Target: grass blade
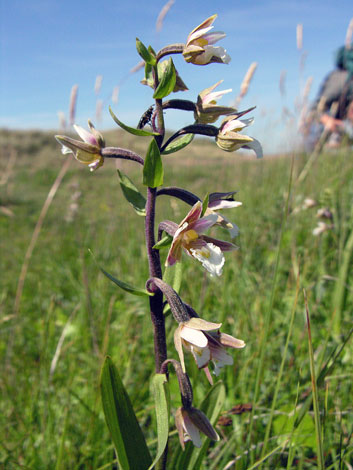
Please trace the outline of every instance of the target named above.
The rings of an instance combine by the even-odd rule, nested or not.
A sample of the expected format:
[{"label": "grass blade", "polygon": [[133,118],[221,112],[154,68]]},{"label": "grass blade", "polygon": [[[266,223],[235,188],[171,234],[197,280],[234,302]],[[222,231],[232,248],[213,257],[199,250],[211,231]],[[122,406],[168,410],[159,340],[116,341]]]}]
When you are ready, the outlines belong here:
[{"label": "grass blade", "polygon": [[317,448],[318,469],[324,470],[324,460],[322,438],[321,425],[319,407],[317,388],[317,384],[315,374],[315,368],[311,334],[310,317],[307,300],[306,293],[304,289],[304,294],[306,314],[308,337],[309,354],[312,388],[314,415],[316,436]]}]

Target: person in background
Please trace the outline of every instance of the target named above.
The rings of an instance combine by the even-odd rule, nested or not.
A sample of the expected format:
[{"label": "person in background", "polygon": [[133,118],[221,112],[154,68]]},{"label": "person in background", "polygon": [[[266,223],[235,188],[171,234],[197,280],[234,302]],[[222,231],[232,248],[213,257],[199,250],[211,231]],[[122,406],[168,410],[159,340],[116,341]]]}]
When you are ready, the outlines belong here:
[{"label": "person in background", "polygon": [[331,72],[325,79],[321,86],[317,97],[312,106],[305,123],[303,131],[305,144],[305,149],[310,151],[314,148],[325,128],[329,134],[327,143],[328,147],[336,147],[340,145],[344,136],[353,141],[353,47],[347,48],[343,46],[338,51],[336,57],[336,69]]}]

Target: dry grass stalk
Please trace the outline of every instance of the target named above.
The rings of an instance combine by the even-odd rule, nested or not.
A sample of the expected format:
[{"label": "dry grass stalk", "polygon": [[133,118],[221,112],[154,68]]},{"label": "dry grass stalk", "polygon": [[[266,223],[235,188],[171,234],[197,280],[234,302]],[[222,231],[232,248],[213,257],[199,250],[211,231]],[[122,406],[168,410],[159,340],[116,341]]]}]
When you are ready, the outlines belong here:
[{"label": "dry grass stalk", "polygon": [[94,91],[96,95],[98,95],[101,89],[103,77],[102,75],[98,75],[96,78],[95,82]]},{"label": "dry grass stalk", "polygon": [[103,101],[104,100],[98,99],[96,103],[96,118],[97,122],[100,122],[102,119]]},{"label": "dry grass stalk", "polygon": [[71,91],[69,109],[69,115],[70,125],[73,125],[75,122],[76,109],[78,90],[78,86],[77,84],[72,87]]},{"label": "dry grass stalk", "polygon": [[352,17],[348,26],[346,34],[345,45],[346,49],[350,49],[352,46],[353,27],[353,19]]},{"label": "dry grass stalk", "polygon": [[136,73],[138,71],[143,68],[145,64],[144,60],[141,61],[134,66],[134,67],[130,69],[129,73],[132,74]]},{"label": "dry grass stalk", "polygon": [[0,186],[7,184],[8,181],[12,173],[17,157],[17,151],[13,148],[11,148],[9,158],[5,169],[0,179]]},{"label": "dry grass stalk", "polygon": [[257,62],[253,62],[250,66],[245,76],[240,88],[240,93],[241,97],[244,97],[245,96],[247,92],[251,81],[253,77],[258,64]]},{"label": "dry grass stalk", "polygon": [[58,111],[57,114],[59,122],[59,128],[62,132],[63,131],[66,129],[67,122],[66,124],[66,117],[64,112],[62,111]]},{"label": "dry grass stalk", "polygon": [[253,62],[248,69],[241,84],[240,88],[240,92],[237,98],[236,98],[234,106],[238,108],[241,101],[246,94],[247,94],[251,81],[252,80],[258,64],[257,62]]},{"label": "dry grass stalk", "polygon": [[311,76],[309,76],[305,84],[303,94],[303,101],[305,104],[307,100],[310,92],[313,81],[313,77]]},{"label": "dry grass stalk", "polygon": [[111,99],[114,104],[117,104],[118,102],[119,92],[120,88],[119,86],[115,86],[113,90]]},{"label": "dry grass stalk", "polygon": [[14,315],[18,315],[19,311],[21,298],[30,260],[32,254],[40,233],[44,220],[53,200],[58,189],[59,188],[72,160],[70,155],[64,162],[49,192],[42,208],[25,255],[24,262],[23,262],[18,282],[15,299],[14,310]]},{"label": "dry grass stalk", "polygon": [[160,12],[157,18],[156,23],[156,31],[157,33],[161,31],[163,26],[163,22],[165,18],[165,17],[175,2],[175,0],[169,0],[163,7]]},{"label": "dry grass stalk", "polygon": [[298,23],[296,29],[296,34],[297,48],[298,50],[302,50],[303,44],[303,25],[300,23]]},{"label": "dry grass stalk", "polygon": [[80,304],[78,304],[72,312],[65,325],[62,332],[60,337],[50,366],[49,379],[51,380],[56,368],[59,359],[63,344],[69,328],[74,316],[78,310],[80,306]]},{"label": "dry grass stalk", "polygon": [[279,83],[279,87],[280,93],[282,98],[284,98],[285,94],[286,94],[285,85],[286,80],[287,72],[286,70],[282,70],[280,76]]}]

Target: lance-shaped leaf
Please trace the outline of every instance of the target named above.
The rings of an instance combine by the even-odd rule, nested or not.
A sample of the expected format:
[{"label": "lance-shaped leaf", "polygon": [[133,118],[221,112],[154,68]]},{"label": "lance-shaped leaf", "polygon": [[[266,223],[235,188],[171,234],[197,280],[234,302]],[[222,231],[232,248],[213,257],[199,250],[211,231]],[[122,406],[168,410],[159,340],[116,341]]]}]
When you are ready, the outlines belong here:
[{"label": "lance-shaped leaf", "polygon": [[137,136],[158,136],[159,134],[157,133],[146,131],[142,129],[137,129],[126,125],[119,120],[112,110],[109,106],[109,111],[113,119],[121,128],[130,133]]},{"label": "lance-shaped leaf", "polygon": [[194,137],[194,134],[187,134],[171,142],[166,147],[163,151],[162,154],[169,154],[174,153],[182,149],[191,143]]},{"label": "lance-shaped leaf", "polygon": [[157,426],[157,453],[155,458],[148,470],[152,469],[161,457],[166,447],[168,440],[170,409],[170,399],[168,382],[165,374],[156,374],[152,381],[152,391],[154,396]]},{"label": "lance-shaped leaf", "polygon": [[154,99],[161,99],[170,94],[174,89],[176,82],[176,71],[171,57],[167,62],[166,66],[159,78],[159,84],[153,96]]},{"label": "lance-shaped leaf", "polygon": [[101,389],[102,403],[105,417],[117,454],[119,465],[122,470],[147,470],[151,464],[151,457],[142,432],[137,420],[128,395],[121,380],[117,370],[112,362],[111,358],[107,357],[102,368],[101,379]]},{"label": "lance-shaped leaf", "polygon": [[149,292],[145,289],[141,288],[138,288],[132,285],[118,279],[113,276],[106,271],[100,266],[96,260],[94,255],[91,250],[89,250],[95,262],[104,275],[110,279],[112,281],[119,287],[124,290],[134,295],[139,296],[150,296],[155,294]]},{"label": "lance-shaped leaf", "polygon": [[208,207],[209,201],[209,193],[207,193],[203,201],[202,206],[202,210],[200,218],[204,216],[206,211]]},{"label": "lance-shaped leaf", "polygon": [[147,152],[144,164],[143,173],[143,184],[152,188],[163,185],[163,167],[159,148],[154,138],[150,144]]},{"label": "lance-shaped leaf", "polygon": [[145,216],[146,214],[145,205],[146,207],[146,199],[139,191],[130,179],[125,174],[118,170],[119,180],[121,188],[126,199],[133,207],[138,215]]},{"label": "lance-shaped leaf", "polygon": [[143,60],[147,63],[153,66],[156,65],[156,58],[155,58],[138,38],[136,38],[136,48],[138,53]]},{"label": "lance-shaped leaf", "polygon": [[104,275],[110,279],[112,281],[119,287],[124,290],[134,295],[139,296],[149,296],[154,295],[146,290],[147,289],[138,288],[132,285],[122,281],[116,278],[100,267],[100,269]]},{"label": "lance-shaped leaf", "polygon": [[153,246],[153,249],[157,249],[159,250],[165,247],[169,247],[171,245],[173,238],[173,237],[167,234],[162,238],[162,239]]}]

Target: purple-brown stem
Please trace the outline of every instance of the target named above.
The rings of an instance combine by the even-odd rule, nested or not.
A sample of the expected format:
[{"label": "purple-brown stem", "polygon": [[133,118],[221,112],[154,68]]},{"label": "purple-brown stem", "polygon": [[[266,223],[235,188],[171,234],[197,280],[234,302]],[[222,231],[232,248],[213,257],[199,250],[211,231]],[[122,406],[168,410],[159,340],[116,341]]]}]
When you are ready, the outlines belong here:
[{"label": "purple-brown stem", "polygon": [[[163,294],[161,290],[156,289],[155,295],[149,298],[151,319],[153,324],[154,332],[154,341],[155,365],[156,373],[160,372],[163,363],[167,358],[167,351],[165,325],[165,318],[163,312]],[[148,257],[150,277],[162,279],[162,272],[159,251],[154,249],[155,241],[155,213],[157,188],[148,187],[147,192],[145,227],[146,245]],[[157,127],[155,124],[155,119],[152,120],[153,129],[157,128],[159,135],[154,137],[160,150],[164,139],[165,131],[163,112],[163,104],[161,99],[155,99],[155,113],[157,118]],[[162,455],[155,467],[156,470],[165,470],[167,465],[168,443]],[[158,77],[156,68],[153,69],[154,89],[156,90],[158,86]]]},{"label": "purple-brown stem", "polygon": [[[161,291],[156,289],[155,295],[149,298],[151,319],[154,326],[154,340],[155,362],[156,372],[159,373],[162,363],[167,359],[167,353],[165,327],[165,321],[163,311],[163,295]],[[145,231],[150,276],[162,279],[162,272],[160,260],[159,251],[152,248],[155,244],[155,232],[154,228],[155,222],[155,214],[156,188],[148,188],[147,191],[146,216]]]},{"label": "purple-brown stem", "polygon": [[[154,277],[162,279],[162,272],[159,251],[154,249],[155,242],[155,218],[156,196],[157,188],[148,187],[147,192],[146,213],[145,226],[146,244],[149,266],[149,271],[150,277]],[[150,311],[151,317],[154,327],[154,340],[155,362],[156,373],[159,373],[163,362],[167,359],[167,352],[165,326],[165,320],[163,312],[163,295],[160,290],[156,290],[155,295],[149,299],[150,303]],[[155,99],[155,106],[157,118],[157,123],[159,135],[155,137],[158,147],[161,147],[164,137],[165,130],[164,126],[163,109],[162,99]],[[155,69],[153,72],[154,80],[154,88],[156,89],[158,85],[158,77]]]}]

